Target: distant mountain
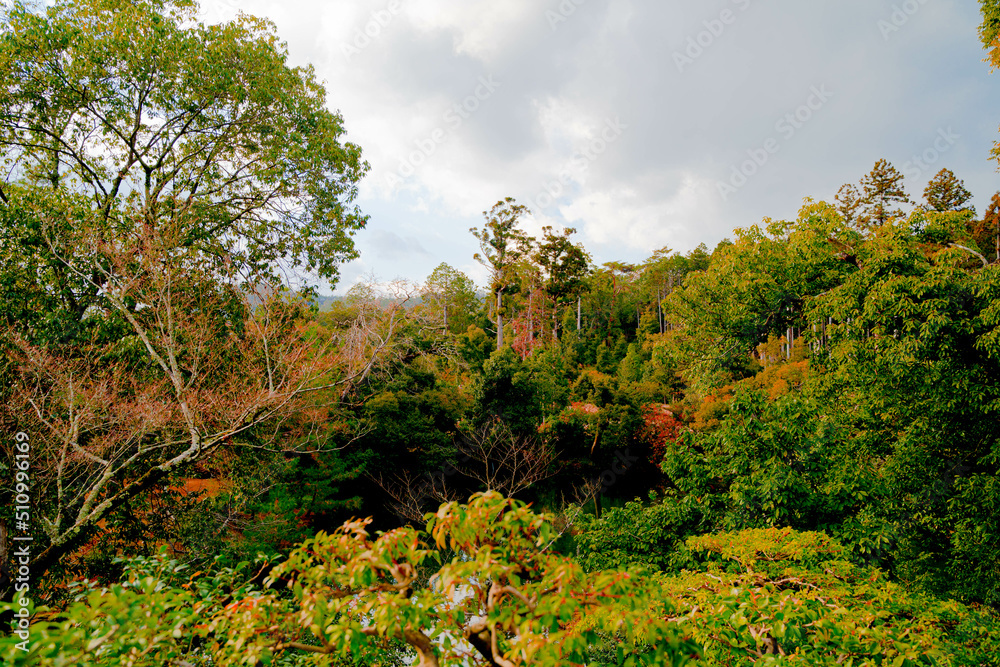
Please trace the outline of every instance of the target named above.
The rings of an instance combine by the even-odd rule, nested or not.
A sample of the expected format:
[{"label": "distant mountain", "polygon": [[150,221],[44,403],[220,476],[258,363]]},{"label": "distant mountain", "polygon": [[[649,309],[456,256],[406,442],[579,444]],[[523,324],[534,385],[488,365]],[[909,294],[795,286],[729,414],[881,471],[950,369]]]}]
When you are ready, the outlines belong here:
[{"label": "distant mountain", "polygon": [[334,303],[340,302],[344,300],[344,296],[328,295],[318,295],[316,301],[320,311],[328,311],[332,309]]},{"label": "distant mountain", "polygon": [[[320,312],[333,310],[334,304],[342,302],[347,298],[345,296],[333,295],[318,295],[316,301]],[[391,298],[379,298],[379,306],[384,308],[396,303],[396,300]],[[422,300],[420,296],[415,296],[407,301],[407,307],[411,307],[421,304]]]}]

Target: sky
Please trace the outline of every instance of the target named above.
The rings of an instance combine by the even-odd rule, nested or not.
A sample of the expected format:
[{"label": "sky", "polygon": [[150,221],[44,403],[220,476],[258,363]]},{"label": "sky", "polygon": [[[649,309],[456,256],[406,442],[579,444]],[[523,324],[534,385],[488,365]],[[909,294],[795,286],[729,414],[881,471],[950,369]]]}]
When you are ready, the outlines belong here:
[{"label": "sky", "polygon": [[980,214],[1000,184],[989,150],[1000,135],[1000,73],[991,74],[978,35],[978,3],[941,0],[840,0],[834,3],[791,0],[287,0],[202,0],[205,21],[227,20],[241,11],[273,21],[294,65],[312,65],[327,89],[329,107],[343,115],[347,139],[359,145],[371,167],[356,202],[371,220],[355,239],[361,258],[341,267],[341,282],[320,292],[342,294],[359,280],[423,280],[443,261],[484,285],[487,271],[472,258],[479,248],[468,228],[482,226],[485,211],[509,195],[533,211],[521,226],[534,235],[545,225],[572,228],[597,265],[607,261],[641,262],[663,246],[685,253],[703,242],[711,248],[735,229],[761,223],[764,218],[794,219],[805,198],[831,201],[842,183],[856,183],[883,157],[905,175],[908,194],[919,201],[928,180],[946,166],[964,181]]}]

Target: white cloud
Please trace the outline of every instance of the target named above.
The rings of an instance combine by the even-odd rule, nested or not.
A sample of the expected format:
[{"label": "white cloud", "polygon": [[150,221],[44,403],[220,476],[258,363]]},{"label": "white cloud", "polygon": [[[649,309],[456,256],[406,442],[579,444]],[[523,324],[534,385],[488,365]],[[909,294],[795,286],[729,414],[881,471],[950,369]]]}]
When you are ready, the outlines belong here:
[{"label": "white cloud", "polygon": [[537,3],[527,0],[466,0],[462,2],[451,0],[402,0],[406,7],[405,12],[415,28],[428,32],[441,31],[452,33],[455,53],[470,56],[487,63],[497,58],[511,40],[511,35],[520,29],[523,23],[538,13]]},{"label": "white cloud", "polygon": [[681,249],[692,247],[702,240],[698,236],[717,222],[719,214],[714,182],[688,172],[680,177],[680,185],[669,198],[651,199],[647,193],[627,186],[587,192],[559,209],[563,217],[571,224],[578,227],[584,235],[585,244],[623,246],[649,254],[655,249],[665,246]]},{"label": "white cloud", "polygon": [[[721,0],[585,0],[553,28],[545,12],[559,9],[560,0],[401,0],[388,21],[389,0],[277,3],[272,0],[211,0],[205,15],[233,16],[237,8],[273,19],[296,64],[313,63],[327,86],[331,106],[342,111],[351,140],[361,145],[373,171],[361,186],[360,205],[373,213],[369,228],[389,233],[426,252],[399,252],[391,259],[379,258],[374,236],[358,237],[366,270],[421,279],[443,260],[483,281],[486,275],[470,259],[476,249],[468,227],[482,225],[481,212],[508,194],[532,205],[536,215],[524,225],[536,233],[543,224],[576,226],[594,258],[638,261],[663,244],[683,251],[769,217],[793,216],[803,196],[830,197],[843,181],[857,181],[881,157],[901,167],[941,127],[953,127],[962,140],[934,165],[950,167],[975,194],[980,211],[996,187],[994,166],[985,159],[997,132],[991,110],[1000,106],[1000,89],[988,75],[976,34],[979,19],[976,3],[926,3],[886,40],[877,23],[893,12],[891,3]],[[719,197],[715,183],[728,177],[733,161],[775,134],[774,121],[803,102],[811,86],[827,84],[836,96],[759,173],[726,202]],[[728,8],[738,16],[690,67],[679,73],[672,54]],[[609,118],[618,118],[629,127],[583,168],[574,158]],[[501,85],[455,128],[444,119],[447,111],[473,94],[481,77],[494,77]],[[408,177],[391,188],[386,182],[438,129],[449,131]],[[357,52],[344,52],[374,18],[384,19]],[[539,208],[537,196],[566,174],[555,200]],[[345,284],[360,271],[345,266]],[[923,183],[912,183],[911,195],[919,196]]]}]

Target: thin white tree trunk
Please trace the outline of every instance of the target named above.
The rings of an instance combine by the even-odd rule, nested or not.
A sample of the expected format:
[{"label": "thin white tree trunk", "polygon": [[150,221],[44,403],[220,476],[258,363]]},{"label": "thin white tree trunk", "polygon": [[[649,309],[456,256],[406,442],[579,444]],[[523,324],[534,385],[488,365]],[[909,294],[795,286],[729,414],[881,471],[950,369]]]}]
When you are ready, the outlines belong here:
[{"label": "thin white tree trunk", "polygon": [[497,319],[497,350],[501,349],[503,345],[503,323],[501,311],[502,305],[502,291],[498,291],[497,296],[497,311],[496,315]]}]

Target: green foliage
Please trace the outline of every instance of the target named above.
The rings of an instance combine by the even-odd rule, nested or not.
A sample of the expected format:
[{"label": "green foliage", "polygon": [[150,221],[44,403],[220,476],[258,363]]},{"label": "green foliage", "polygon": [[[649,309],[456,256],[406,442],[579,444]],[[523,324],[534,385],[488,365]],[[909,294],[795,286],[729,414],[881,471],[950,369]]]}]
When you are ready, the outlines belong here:
[{"label": "green foliage", "polygon": [[634,343],[628,346],[628,352],[621,361],[618,368],[618,375],[621,380],[629,382],[640,382],[643,378],[645,365],[647,360],[644,359],[639,345]]},{"label": "green foliage", "polygon": [[739,565],[741,570],[764,570],[778,562],[793,562],[807,566],[818,567],[826,561],[840,559],[847,551],[839,544],[823,533],[813,532],[802,532],[773,527],[764,529],[750,529],[734,534],[703,535],[689,538],[685,543],[696,561],[704,563],[717,562],[711,555],[717,554],[721,562],[733,561]]},{"label": "green foliage", "polygon": [[[987,502],[995,485],[997,434],[993,426],[999,405],[995,379],[998,373],[996,301],[1000,275],[994,266],[971,272],[962,269],[946,251],[927,259],[904,229],[891,229],[868,245],[861,255],[862,269],[817,302],[816,313],[841,323],[831,330],[823,401],[843,407],[837,418],[851,435],[852,447],[876,463],[878,500],[870,516],[879,518],[894,542],[895,573],[940,592],[975,599],[994,599],[999,582],[986,564],[982,578],[975,581],[954,574],[970,566],[967,551],[953,542],[954,524],[974,509],[965,502]],[[993,539],[988,530],[977,539]]]},{"label": "green foliage", "polygon": [[480,304],[475,285],[469,277],[446,263],[441,263],[428,277],[422,292],[422,299],[440,314],[442,325],[450,332],[456,334],[465,332],[473,323]]},{"label": "green foliage", "polygon": [[62,665],[75,664],[91,667],[114,665],[178,665],[183,659],[196,660],[195,664],[210,664],[203,661],[202,636],[207,619],[227,601],[247,594],[253,587],[246,583],[250,575],[247,562],[233,568],[217,568],[212,574],[196,573],[188,578],[187,566],[167,557],[163,551],[156,557],[139,557],[121,561],[125,571],[121,582],[100,590],[79,580],[71,586],[77,600],[54,618],[31,624],[27,653],[16,646],[22,639],[15,634],[0,637],[0,655],[10,665]]},{"label": "green foliage", "polygon": [[[954,243],[962,244],[968,246],[974,246],[975,242],[972,236],[974,212],[967,210],[957,211],[935,212],[925,213],[915,211],[910,218],[910,224],[914,229],[918,238],[921,242],[935,245],[925,248],[925,252],[933,254]],[[975,259],[966,255],[965,259],[969,260],[978,264]]]},{"label": "green foliage", "polygon": [[981,220],[973,222],[972,233],[978,248],[984,253],[987,258],[991,258],[995,262],[1000,262],[1000,193],[994,193]]},{"label": "green foliage", "polygon": [[886,159],[880,159],[875,164],[871,172],[863,177],[860,183],[862,195],[860,200],[861,211],[856,225],[863,231],[871,231],[893,219],[903,217],[904,211],[898,206],[912,203],[904,189],[904,177]]},{"label": "green foliage", "polygon": [[[423,664],[465,665],[471,649],[487,660],[513,665],[557,665],[586,662],[601,633],[621,636],[612,665],[680,665],[697,649],[666,616],[673,608],[665,601],[655,602],[662,614],[652,617],[643,615],[653,593],[644,577],[620,571],[587,574],[571,560],[549,549],[557,534],[549,518],[496,494],[475,495],[467,505],[449,503],[429,517],[426,532],[405,527],[372,537],[367,531],[368,521],[347,522],[340,530],[307,540],[270,574],[268,582],[282,587],[272,593],[234,584],[231,570],[177,584],[178,564],[163,560],[133,564],[128,584],[94,592],[65,611],[63,622],[35,624],[31,661],[38,665],[58,665],[85,659],[85,665],[125,664],[150,665],[178,664],[180,656],[215,665],[252,664],[287,664],[294,653],[310,654],[309,664],[394,662],[396,642],[406,643]],[[17,654],[13,640],[0,638],[0,655],[10,658]],[[420,576],[424,569],[433,572],[428,580]],[[594,622],[603,609],[609,615]]]},{"label": "green foliage", "polygon": [[494,352],[484,366],[482,375],[477,381],[473,389],[474,401],[473,410],[478,419],[501,419],[517,434],[529,434],[535,432],[542,419],[546,406],[555,402],[546,395],[547,383],[543,381],[538,372],[521,359],[512,348],[506,347]]},{"label": "green foliage", "polygon": [[486,361],[494,348],[494,343],[482,328],[475,326],[469,326],[465,332],[459,335],[457,341],[460,355],[463,360],[474,371],[481,372]]},{"label": "green foliage", "polygon": [[441,468],[455,456],[453,441],[456,431],[455,427],[465,410],[465,401],[454,386],[440,381],[432,373],[420,371],[411,365],[365,402],[363,409],[363,424],[359,427],[362,432],[357,441],[359,447],[375,452],[380,470],[407,470],[416,475]]},{"label": "green foliage", "polygon": [[[517,228],[528,211],[508,197],[484,214],[476,258],[490,270],[491,299],[480,305],[472,280],[445,263],[434,269],[413,309],[360,284],[322,317],[271,280],[279,264],[292,264],[335,280],[338,262],[355,256],[351,236],[366,220],[351,204],[366,167],[309,69],[292,69],[270,23],[247,17],[213,27],[195,22],[197,6],[182,0],[60,1],[48,8],[11,7],[0,38],[0,142],[4,160],[16,166],[0,186],[0,319],[15,335],[0,338],[3,423],[34,417],[40,400],[51,402],[48,458],[76,465],[66,478],[42,478],[38,511],[101,533],[58,574],[99,573],[108,585],[37,621],[32,656],[15,654],[11,638],[0,640],[5,657],[47,664],[397,664],[416,652],[422,664],[491,664],[908,665],[997,664],[997,619],[965,603],[1000,606],[1000,388],[1000,273],[988,250],[1000,251],[1000,195],[977,222],[963,183],[944,169],[927,184],[923,206],[904,217],[903,177],[884,159],[856,186],[841,187],[835,205],[807,200],[794,221],[765,221],[686,255],[661,247],[640,265],[609,261],[595,270],[570,229],[543,228],[539,243]],[[444,476],[470,460],[478,426],[480,453],[500,444],[544,443],[499,462],[486,456],[462,472],[486,485],[519,472],[524,458],[555,451],[531,497],[556,505],[584,483],[598,515],[565,525],[491,492],[441,507],[426,526],[375,532],[372,519],[313,535],[364,506],[366,472],[402,480]],[[261,552],[273,557],[302,541],[261,590],[240,581],[246,567],[218,568]],[[122,562],[115,553],[150,553],[165,538],[193,564],[221,554],[210,574],[183,578],[181,565],[163,557]],[[225,481],[217,494],[198,498],[179,492],[188,474],[167,461]],[[999,5],[983,0],[982,38],[996,64]],[[75,480],[97,480],[122,459],[141,463],[95,490]],[[423,485],[393,490],[417,508],[440,490]],[[333,378],[330,341],[343,341],[344,367],[356,380]],[[656,488],[661,494],[601,512],[602,497],[632,498]],[[69,551],[92,537],[81,530],[59,538]],[[68,478],[74,505],[56,508]]]},{"label": "green foliage", "polygon": [[[278,557],[306,537],[314,533],[317,527],[331,524],[360,509],[362,499],[346,491],[345,484],[361,475],[363,471],[372,467],[373,454],[363,450],[358,453],[323,452],[290,456],[258,479],[244,475],[238,488],[210,500],[205,510],[225,518],[221,528],[225,532],[227,519],[239,531],[228,536],[220,553],[226,556],[225,564],[251,558],[262,553],[270,557]],[[241,508],[242,512],[233,517],[235,508]]]},{"label": "green foliage", "polygon": [[606,341],[602,341],[598,346],[595,353],[595,366],[597,370],[603,373],[612,373],[617,365],[612,352]]},{"label": "green foliage", "polygon": [[673,293],[665,302],[668,320],[680,329],[663,341],[673,347],[672,358],[683,363],[678,370],[697,394],[754,373],[750,361],[752,352],[771,335],[784,336],[788,329],[805,325],[803,309],[807,300],[838,284],[857,267],[845,261],[844,252],[851,252],[861,239],[828,204],[807,202],[794,223],[771,222],[765,231],[757,227],[738,231],[737,241],[717,250],[707,270],[688,274],[682,289]]},{"label": "green foliage", "polygon": [[698,665],[767,664],[862,665],[995,665],[1000,639],[1000,626],[993,614],[907,590],[886,580],[884,574],[836,560],[845,550],[821,533],[797,533],[787,529],[769,529],[691,538],[687,543],[693,555],[708,565],[708,570],[663,578],[664,592],[679,600],[685,612],[683,625],[703,647]]},{"label": "green foliage", "polygon": [[[0,37],[0,78],[9,83],[0,94],[0,143],[6,159],[17,160],[24,185],[62,195],[80,194],[92,201],[85,224],[119,234],[136,221],[135,213],[157,228],[178,225],[179,246],[196,247],[267,273],[267,263],[289,259],[325,277],[336,278],[338,262],[356,256],[349,235],[367,221],[350,203],[356,195],[356,184],[367,170],[357,146],[342,142],[342,119],[326,109],[325,93],[309,68],[289,68],[272,24],[245,15],[230,23],[210,26],[195,22],[196,4],[161,0],[117,0],[113,2],[59,2],[38,13],[19,3],[6,11],[5,29]],[[279,204],[299,215],[274,215]]]},{"label": "green foliage", "polygon": [[[428,517],[427,531],[405,528],[370,536],[367,521],[350,521],[337,531],[307,540],[268,575],[269,590],[256,589],[246,564],[187,576],[182,565],[163,556],[130,560],[122,583],[105,589],[86,588],[58,619],[35,620],[29,654],[19,653],[17,635],[0,638],[0,655],[12,665],[200,665],[399,664],[407,652],[422,664],[461,665],[472,656],[509,665],[691,665],[727,667],[738,664],[888,664],[904,666],[995,665],[1000,651],[1000,621],[995,614],[909,590],[886,580],[882,573],[840,560],[848,551],[826,535],[774,528],[688,537],[681,550],[691,570],[652,575],[639,568],[590,572],[550,549],[558,534],[550,518],[496,494],[480,494],[464,505],[450,502]],[[643,542],[649,549],[616,548],[609,557],[627,563],[657,561],[654,545],[678,546],[677,530],[687,523],[665,504],[647,508],[632,504],[605,519],[593,544],[615,540],[619,528],[650,534]]]},{"label": "green foliage", "polygon": [[974,209],[965,208],[965,204],[972,198],[972,194],[964,187],[964,182],[960,180],[949,169],[941,169],[928,184],[924,192],[924,198],[927,205],[930,209],[940,212],[949,211],[968,210],[974,215]]},{"label": "green foliage", "polygon": [[720,513],[718,520],[733,528],[789,525],[808,529],[839,521],[866,492],[865,466],[843,446],[843,434],[825,420],[814,399],[798,394],[789,394],[771,402],[759,389],[738,389],[726,415],[716,429],[701,433],[688,432],[667,449],[662,468],[681,491],[712,503]]},{"label": "green foliage", "polygon": [[991,56],[995,48],[997,36],[1000,31],[1000,3],[996,0],[980,0],[980,5],[983,21],[980,27],[980,36],[984,47],[991,51]]},{"label": "green foliage", "polygon": [[494,298],[498,349],[503,347],[503,295],[519,284],[518,263],[530,250],[531,240],[524,232],[517,228],[521,217],[529,212],[527,208],[516,203],[513,198],[508,197],[496,203],[491,210],[482,212],[486,221],[483,228],[471,228],[470,231],[479,242],[481,252],[475,254],[474,258],[490,271],[490,288]]},{"label": "green foliage", "polygon": [[636,565],[653,567],[662,570],[670,570],[683,560],[685,538],[706,528],[707,508],[699,506],[689,498],[682,501],[672,492],[661,498],[651,495],[649,504],[638,501],[627,502],[622,508],[611,508],[598,519],[593,519],[581,526],[575,540],[578,556],[582,565],[590,571]]},{"label": "green foliage", "polygon": [[[368,169],[357,146],[343,140],[343,119],[327,109],[326,93],[310,68],[291,68],[273,25],[243,14],[232,22],[208,26],[199,22],[195,2],[162,0],[88,0],[81,2],[11,3],[0,18],[0,162],[5,166],[0,189],[0,304],[3,387],[0,421],[32,432],[35,465],[33,519],[49,528],[39,532],[31,568],[37,578],[96,535],[110,533],[105,554],[148,549],[150,527],[168,522],[165,516],[146,518],[155,507],[147,496],[182,469],[189,469],[235,441],[278,451],[308,442],[303,395],[314,391],[332,366],[314,332],[301,324],[309,308],[281,285],[282,268],[298,268],[335,282],[339,262],[356,256],[351,235],[367,221],[354,204],[357,183]],[[107,571],[108,557],[89,557],[93,564]],[[10,578],[2,577],[0,595],[9,595]]]},{"label": "green foliage", "polygon": [[543,273],[543,288],[558,306],[578,294],[589,271],[590,257],[580,245],[572,242],[569,238],[577,231],[573,228],[566,228],[560,233],[555,233],[551,227],[543,227],[543,238],[538,242],[535,258]]}]

